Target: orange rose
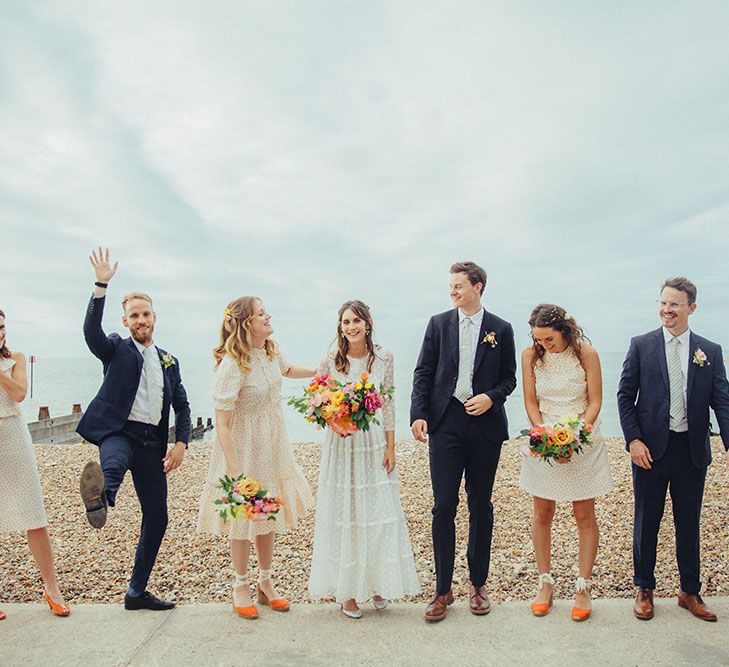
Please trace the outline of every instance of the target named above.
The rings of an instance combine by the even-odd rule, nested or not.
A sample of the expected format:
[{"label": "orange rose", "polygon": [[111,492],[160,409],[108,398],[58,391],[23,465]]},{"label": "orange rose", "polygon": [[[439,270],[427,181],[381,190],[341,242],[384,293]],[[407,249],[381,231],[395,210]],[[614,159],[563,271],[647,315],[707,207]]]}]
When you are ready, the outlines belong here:
[{"label": "orange rose", "polygon": [[558,428],[555,433],[555,439],[557,444],[561,445],[565,445],[569,444],[574,441],[574,436],[571,430],[564,428]]}]

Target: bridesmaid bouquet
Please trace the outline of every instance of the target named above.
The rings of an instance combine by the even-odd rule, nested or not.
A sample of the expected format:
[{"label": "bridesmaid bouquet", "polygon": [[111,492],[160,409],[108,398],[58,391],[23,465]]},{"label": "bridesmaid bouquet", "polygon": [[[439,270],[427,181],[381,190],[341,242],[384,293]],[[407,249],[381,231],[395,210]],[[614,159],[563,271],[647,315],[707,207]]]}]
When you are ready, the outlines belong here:
[{"label": "bridesmaid bouquet", "polygon": [[319,429],[328,427],[342,437],[346,437],[358,431],[368,431],[371,423],[380,424],[375,415],[376,411],[381,408],[385,400],[391,400],[395,387],[385,387],[381,384],[378,390],[370,381],[367,373],[363,372],[359,381],[342,384],[329,374],[323,374],[314,377],[302,396],[289,398],[288,403],[305,416],[306,421],[316,425]]},{"label": "bridesmaid bouquet", "polygon": [[530,429],[521,433],[529,437],[529,452],[532,457],[542,459],[551,465],[553,460],[560,464],[570,463],[573,455],[580,453],[584,446],[592,444],[591,437],[592,425],[580,421],[577,416],[572,415],[563,417],[556,424],[542,424],[534,426]]},{"label": "bridesmaid bouquet", "polygon": [[223,495],[213,502],[218,506],[218,514],[224,520],[241,518],[245,516],[252,521],[260,521],[275,520],[279,509],[285,504],[278,498],[267,496],[267,490],[262,488],[257,478],[241,475],[234,479],[226,475],[219,480],[217,487],[223,489]]}]

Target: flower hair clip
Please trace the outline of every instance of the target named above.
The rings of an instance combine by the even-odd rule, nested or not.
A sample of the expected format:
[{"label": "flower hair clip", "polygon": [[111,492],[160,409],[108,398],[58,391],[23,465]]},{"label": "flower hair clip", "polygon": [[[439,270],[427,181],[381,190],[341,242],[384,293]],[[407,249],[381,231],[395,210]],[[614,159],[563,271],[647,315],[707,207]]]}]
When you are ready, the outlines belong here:
[{"label": "flower hair clip", "polygon": [[232,319],[232,311],[228,308],[226,308],[225,311],[225,321],[228,322]]}]

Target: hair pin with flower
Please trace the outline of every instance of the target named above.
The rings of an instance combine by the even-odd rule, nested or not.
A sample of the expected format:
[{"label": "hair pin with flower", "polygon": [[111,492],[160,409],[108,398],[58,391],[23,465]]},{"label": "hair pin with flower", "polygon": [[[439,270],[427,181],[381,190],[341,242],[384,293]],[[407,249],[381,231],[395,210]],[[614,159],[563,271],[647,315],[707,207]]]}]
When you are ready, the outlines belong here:
[{"label": "hair pin with flower", "polygon": [[226,308],[225,311],[225,318],[224,318],[226,322],[230,321],[232,317],[232,311],[228,308]]}]

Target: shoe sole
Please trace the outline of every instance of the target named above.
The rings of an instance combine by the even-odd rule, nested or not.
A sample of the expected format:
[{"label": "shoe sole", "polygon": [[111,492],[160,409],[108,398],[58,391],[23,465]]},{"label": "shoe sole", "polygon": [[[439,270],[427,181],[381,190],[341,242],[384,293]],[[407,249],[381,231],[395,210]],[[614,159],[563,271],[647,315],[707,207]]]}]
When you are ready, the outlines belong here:
[{"label": "shoe sole", "polygon": [[89,461],[82,470],[79,487],[80,494],[86,510],[87,521],[95,528],[100,529],[105,525],[107,517],[107,508],[102,498],[104,490],[104,481],[103,472],[99,464],[93,461]]},{"label": "shoe sole", "polygon": [[489,609],[483,610],[478,610],[470,609],[469,607],[469,611],[474,615],[481,616],[489,614],[491,610],[491,607],[487,608]]},{"label": "shoe sole", "polygon": [[653,619],[654,615],[638,615],[634,610],[634,616],[639,620],[645,620],[645,621]]}]

